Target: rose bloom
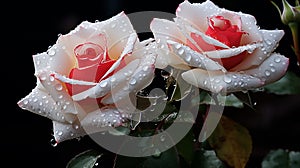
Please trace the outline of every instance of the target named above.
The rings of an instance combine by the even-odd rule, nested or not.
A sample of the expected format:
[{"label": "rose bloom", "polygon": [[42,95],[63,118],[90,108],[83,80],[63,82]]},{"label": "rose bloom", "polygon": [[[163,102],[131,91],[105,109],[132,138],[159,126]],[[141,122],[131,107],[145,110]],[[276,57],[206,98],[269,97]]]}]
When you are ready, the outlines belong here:
[{"label": "rose bloom", "polygon": [[253,16],[239,12],[235,12],[220,8],[210,1],[192,4],[186,0],[179,5],[176,11],[176,17],[173,22],[169,20],[154,18],[150,26],[156,40],[158,48],[157,68],[164,68],[168,65],[184,70],[182,77],[185,81],[193,85],[206,90],[218,93],[224,93],[240,91],[244,91],[260,87],[273,82],[281,78],[285,73],[289,64],[289,59],[278,53],[273,52],[284,34],[284,30],[267,30],[261,29],[256,25],[256,21]]},{"label": "rose bloom", "polygon": [[152,80],[154,76],[154,66],[156,55],[146,48],[151,44],[144,42],[140,42],[134,29],[125,13],[121,13],[105,21],[92,23],[84,21],[68,34],[60,36],[55,44],[45,52],[33,56],[37,86],[33,89],[31,93],[19,101],[18,105],[24,109],[49,118],[53,121],[54,139],[58,142],[96,132],[119,126],[126,122],[130,116],[130,112],[134,111],[135,98],[136,93],[148,85]]}]

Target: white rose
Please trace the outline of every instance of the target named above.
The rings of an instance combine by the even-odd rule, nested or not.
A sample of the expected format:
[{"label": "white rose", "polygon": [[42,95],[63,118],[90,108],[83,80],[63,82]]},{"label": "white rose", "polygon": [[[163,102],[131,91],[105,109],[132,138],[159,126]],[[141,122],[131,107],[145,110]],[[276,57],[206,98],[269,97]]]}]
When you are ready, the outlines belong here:
[{"label": "white rose", "polygon": [[168,64],[176,68],[186,70],[182,74],[182,78],[187,82],[200,88],[214,92],[233,92],[257,88],[273,82],[281,78],[285,74],[290,60],[284,56],[274,52],[280,40],[284,35],[284,31],[280,30],[267,30],[261,29],[256,25],[256,21],[253,16],[239,12],[235,12],[220,8],[210,1],[192,4],[186,0],[180,4],[176,11],[176,17],[173,22],[168,20],[154,18],[150,26],[158,45],[158,49],[157,68],[165,68]]},{"label": "white rose", "polygon": [[119,126],[127,120],[134,107],[135,94],[140,90],[147,86],[152,80],[154,76],[154,66],[156,54],[147,49],[148,45],[139,41],[136,33],[132,26],[128,17],[122,11],[121,13],[105,21],[92,23],[84,21],[68,34],[60,36],[55,44],[45,52],[33,56],[37,86],[33,89],[31,93],[18,102],[19,106],[24,109],[49,118],[53,120],[54,138],[58,142],[96,132]]}]

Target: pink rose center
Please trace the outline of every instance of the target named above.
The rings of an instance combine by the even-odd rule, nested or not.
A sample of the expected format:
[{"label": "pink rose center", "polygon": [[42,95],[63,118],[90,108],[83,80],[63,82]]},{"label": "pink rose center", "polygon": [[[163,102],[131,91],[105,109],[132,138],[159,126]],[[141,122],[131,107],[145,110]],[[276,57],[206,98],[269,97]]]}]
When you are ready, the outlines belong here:
[{"label": "pink rose center", "polygon": [[[115,62],[115,60],[111,60],[108,55],[105,49],[104,50],[105,47],[100,46],[96,44],[88,42],[88,43],[81,44],[75,47],[74,52],[77,60],[78,66],[78,67],[72,69],[69,74],[69,78],[79,80],[98,83],[100,80],[104,75],[111,67]],[[79,93],[90,88],[91,86],[74,85],[70,84],[67,83],[66,86],[68,91],[71,96],[75,94]],[[109,77],[110,75],[106,76]]]},{"label": "pink rose center", "polygon": [[[209,19],[209,25],[205,33],[207,35],[225,44],[230,47],[236,47],[240,46],[241,39],[243,34],[245,34],[246,33],[241,31],[239,26],[237,25],[233,25],[230,20],[226,19],[222,16],[214,16]],[[240,54],[229,58],[223,58],[220,60],[215,60],[221,63],[228,70],[232,68],[238,64],[245,58],[246,52],[244,52]],[[192,38],[203,51],[209,51],[223,49],[222,47],[212,45],[207,43],[198,35],[194,33],[190,33]],[[193,45],[190,41],[187,41],[188,45],[195,50],[199,52],[199,49]],[[236,20],[240,22],[240,17],[239,20]]]}]

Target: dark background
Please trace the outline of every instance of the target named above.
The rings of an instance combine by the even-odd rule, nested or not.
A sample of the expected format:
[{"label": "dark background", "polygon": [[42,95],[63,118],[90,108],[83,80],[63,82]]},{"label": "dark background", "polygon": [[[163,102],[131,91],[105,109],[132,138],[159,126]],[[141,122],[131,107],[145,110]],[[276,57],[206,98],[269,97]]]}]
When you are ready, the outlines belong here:
[{"label": "dark background", "polygon": [[[52,131],[52,122],[48,119],[21,109],[15,104],[35,87],[35,81],[32,55],[46,51],[49,46],[55,44],[58,34],[66,34],[84,20],[92,21],[99,20],[105,20],[122,11],[128,14],[141,11],[160,11],[174,13],[178,5],[183,1],[175,0],[170,1],[162,0],[137,1],[125,0],[106,0],[86,1],[39,1],[35,2],[27,1],[18,2],[10,1],[4,6],[6,13],[2,12],[1,24],[2,36],[1,77],[2,92],[1,129],[1,164],[7,164],[11,167],[65,167],[68,161],[77,154],[91,148],[99,148],[93,141],[86,137],[63,142],[55,147],[51,147]],[[247,108],[241,109],[227,108],[225,114],[230,116],[236,121],[248,128],[253,139],[253,150],[248,167],[260,167],[261,160],[270,150],[280,148],[292,150],[300,150],[300,134],[299,95],[289,96],[281,96],[257,94],[251,97],[257,103],[255,112]],[[284,29],[286,33],[276,51],[290,58],[290,70],[300,74],[295,62],[295,56],[291,50],[292,40],[291,33],[287,26],[281,23],[277,9],[267,0],[212,0],[216,5],[235,11],[240,11],[254,15],[259,26],[264,29]],[[142,34],[140,38],[152,37],[151,34]],[[281,1],[277,0],[277,4],[281,7]],[[189,2],[203,2],[194,0]]]}]

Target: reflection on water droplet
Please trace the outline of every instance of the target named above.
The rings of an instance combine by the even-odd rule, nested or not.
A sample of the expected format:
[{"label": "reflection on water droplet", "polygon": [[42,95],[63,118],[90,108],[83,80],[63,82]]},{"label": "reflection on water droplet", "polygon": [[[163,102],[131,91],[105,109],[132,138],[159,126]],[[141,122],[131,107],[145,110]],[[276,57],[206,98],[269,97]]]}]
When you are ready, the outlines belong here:
[{"label": "reflection on water droplet", "polygon": [[184,48],[183,50],[182,48],[178,50],[178,54],[181,55],[184,53]]},{"label": "reflection on water droplet", "polygon": [[51,139],[50,142],[51,146],[56,147],[58,143],[57,143],[55,139]]},{"label": "reflection on water droplet", "polygon": [[[107,86],[107,81],[104,81],[100,83],[100,87],[102,87],[102,88]],[[112,80],[112,79],[111,78],[111,80]]]},{"label": "reflection on water droplet", "polygon": [[156,157],[160,157],[161,153],[159,149],[155,149],[154,152],[155,153],[151,156]]},{"label": "reflection on water droplet", "polygon": [[161,135],[160,138],[160,139],[162,142],[165,141],[165,137],[166,139],[165,135]]},{"label": "reflection on water droplet", "polygon": [[280,57],[277,57],[273,60],[277,63],[279,63],[281,61]]},{"label": "reflection on water droplet", "polygon": [[135,80],[137,79],[133,78],[129,81],[129,84],[134,85],[135,85],[137,81]]},{"label": "reflection on water droplet", "polygon": [[230,82],[231,84],[232,79],[229,77],[225,75],[223,81],[224,79],[224,82],[229,84]]},{"label": "reflection on water droplet", "polygon": [[55,87],[57,91],[61,91],[63,88],[64,87],[60,84],[56,84]]},{"label": "reflection on water droplet", "polygon": [[191,58],[191,55],[189,54],[187,54],[185,60],[188,62],[190,62]]},{"label": "reflection on water droplet", "polygon": [[48,50],[47,54],[50,56],[54,56],[56,52],[55,51],[54,49],[49,49],[51,50]]},{"label": "reflection on water droplet", "polygon": [[270,74],[270,71],[266,70],[265,73],[266,76],[270,76],[271,72]]}]

